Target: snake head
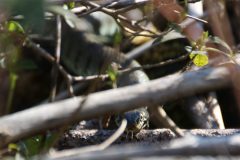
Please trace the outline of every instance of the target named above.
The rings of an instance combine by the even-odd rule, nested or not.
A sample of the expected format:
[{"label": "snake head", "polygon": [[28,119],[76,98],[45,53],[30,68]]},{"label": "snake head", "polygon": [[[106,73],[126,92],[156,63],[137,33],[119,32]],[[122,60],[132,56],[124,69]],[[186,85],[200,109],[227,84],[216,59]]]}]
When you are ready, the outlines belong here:
[{"label": "snake head", "polygon": [[115,120],[117,125],[119,125],[121,122],[124,117],[127,121],[127,131],[130,131],[134,133],[137,133],[142,129],[148,126],[149,116],[147,109],[143,108],[135,110],[127,112],[126,112],[120,115],[117,115],[116,119]]}]

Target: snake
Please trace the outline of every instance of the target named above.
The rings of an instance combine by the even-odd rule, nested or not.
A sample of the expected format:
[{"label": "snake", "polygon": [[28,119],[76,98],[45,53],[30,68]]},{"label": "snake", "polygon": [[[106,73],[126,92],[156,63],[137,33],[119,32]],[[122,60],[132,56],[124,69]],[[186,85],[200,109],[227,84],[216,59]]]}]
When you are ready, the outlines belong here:
[{"label": "snake", "polygon": [[[92,75],[96,75],[103,72],[104,73],[109,65],[114,62],[120,65],[122,69],[134,67],[139,67],[140,65],[137,61],[133,60],[128,62],[125,54],[120,52],[113,48],[105,46],[101,44],[94,42],[93,38],[89,38],[88,33],[79,31],[72,29],[67,25],[63,25],[62,40],[61,52],[62,51],[61,57],[61,61],[66,68],[67,68],[69,72],[75,75],[87,76]],[[127,126],[126,130],[135,133],[137,133],[148,126],[149,120],[149,114],[146,106],[133,110],[122,113],[114,113],[114,117],[116,125],[120,125],[119,124],[123,118],[127,120]],[[117,87],[122,87],[135,84],[148,82],[149,80],[148,76],[141,70],[137,70],[127,74],[122,74],[118,76],[117,83]]]}]

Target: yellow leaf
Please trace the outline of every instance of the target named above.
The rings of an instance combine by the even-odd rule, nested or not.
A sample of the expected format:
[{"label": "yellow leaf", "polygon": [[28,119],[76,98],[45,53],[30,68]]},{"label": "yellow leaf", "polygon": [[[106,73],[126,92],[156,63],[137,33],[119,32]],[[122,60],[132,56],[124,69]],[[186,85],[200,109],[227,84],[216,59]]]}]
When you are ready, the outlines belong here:
[{"label": "yellow leaf", "polygon": [[196,54],[196,55],[193,60],[193,62],[196,66],[201,67],[202,67],[208,64],[208,56],[203,54]]}]

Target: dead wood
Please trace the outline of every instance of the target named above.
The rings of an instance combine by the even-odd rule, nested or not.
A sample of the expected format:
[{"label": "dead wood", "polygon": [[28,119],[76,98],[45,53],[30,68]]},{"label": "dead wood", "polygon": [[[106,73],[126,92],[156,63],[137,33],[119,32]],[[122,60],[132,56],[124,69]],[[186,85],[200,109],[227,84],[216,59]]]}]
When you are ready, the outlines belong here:
[{"label": "dead wood", "polygon": [[240,158],[240,156],[231,156],[233,157],[225,156],[150,156],[148,157],[130,157],[126,159],[129,160],[187,160],[185,159],[192,160],[220,160],[218,159],[223,160],[230,160],[228,159],[235,160],[239,160]]},{"label": "dead wood", "polygon": [[[75,130],[70,130],[63,135],[58,144],[56,147],[61,150],[66,149],[86,146],[91,145],[99,144],[101,143],[109,137],[116,131],[114,130],[106,130],[86,129],[73,129]],[[128,135],[127,137],[126,133],[121,136],[114,144],[119,144],[117,145],[124,144],[134,144],[138,146],[160,145],[173,139],[177,138],[177,136],[169,129],[156,129],[152,130],[144,130],[140,131],[137,135],[132,138]],[[238,133],[240,133],[240,130],[236,129],[227,129],[223,130],[219,129],[194,129],[192,130],[181,130],[183,133],[188,134],[188,133],[204,137],[218,137],[232,135]]]},{"label": "dead wood", "polygon": [[[55,128],[68,123],[91,118],[98,117],[107,113],[116,113],[125,111],[144,106],[155,106],[167,102],[199,93],[210,91],[229,86],[231,77],[229,71],[225,68],[219,68],[211,69],[213,68],[199,71],[173,75],[157,79],[147,83],[130,86],[106,91],[92,94],[85,99],[84,97],[77,97],[53,103],[40,105],[17,113],[0,118],[0,146],[4,146],[10,142],[44,131],[48,129]],[[80,110],[79,108],[80,104],[85,101]]]},{"label": "dead wood", "polygon": [[[81,148],[79,149],[63,150],[65,151],[54,152],[48,156],[47,160],[62,160],[69,159],[67,160],[76,159],[120,159],[133,158],[133,157],[137,158],[141,157],[142,158],[150,156],[194,156],[198,155],[205,156],[217,156],[222,155],[226,156],[239,155],[240,145],[240,139],[239,130],[192,130],[191,133],[198,135],[203,135],[199,136],[188,135],[182,138],[172,140],[168,143],[164,143],[156,145],[157,143],[149,145],[150,144],[144,145],[126,145],[114,146],[108,149],[101,151],[85,152],[81,152]],[[142,133],[146,132],[153,132],[155,131],[159,133],[162,131],[162,134],[168,130],[154,130],[152,131],[142,131]],[[209,135],[212,136],[214,135],[218,137],[201,137],[205,135],[205,136]],[[236,135],[226,136],[222,136],[224,135],[235,134]]]}]

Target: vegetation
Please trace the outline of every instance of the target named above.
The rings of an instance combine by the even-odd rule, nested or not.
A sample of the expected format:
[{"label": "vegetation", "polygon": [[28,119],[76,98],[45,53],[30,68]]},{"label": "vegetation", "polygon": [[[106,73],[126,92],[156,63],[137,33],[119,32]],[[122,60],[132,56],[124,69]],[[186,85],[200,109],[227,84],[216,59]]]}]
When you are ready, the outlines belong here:
[{"label": "vegetation", "polygon": [[[0,7],[0,149],[0,158],[5,159],[96,159],[123,159],[127,157],[161,156],[218,155],[228,156],[235,155],[239,156],[238,152],[240,145],[239,139],[235,144],[230,143],[234,137],[239,138],[239,130],[228,130],[240,127],[239,77],[239,50],[240,42],[239,18],[240,2],[236,0],[229,1],[219,0],[145,0],[141,1],[117,0],[0,0]],[[130,151],[112,147],[113,142],[117,146],[132,143],[137,148],[131,148]],[[196,136],[201,134],[207,137],[220,134],[219,138],[210,138],[206,140]],[[163,147],[161,138],[167,140],[165,149],[155,148],[156,144]],[[60,151],[78,146],[79,150]],[[190,150],[184,145],[189,137]],[[225,146],[227,152],[221,152],[221,145]],[[178,143],[181,147],[176,149],[172,143]],[[190,130],[195,128],[202,129],[201,132]],[[180,140],[168,140],[180,136]],[[112,150],[113,156],[105,156]],[[147,142],[151,147],[144,146],[143,142]],[[192,132],[192,136],[188,137],[186,132]],[[159,128],[169,128],[170,130],[159,130]],[[95,151],[100,150],[98,158]],[[143,145],[139,149],[135,144]]]}]

